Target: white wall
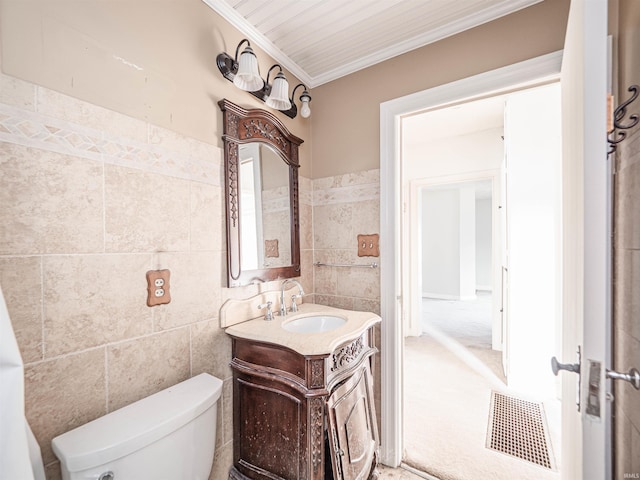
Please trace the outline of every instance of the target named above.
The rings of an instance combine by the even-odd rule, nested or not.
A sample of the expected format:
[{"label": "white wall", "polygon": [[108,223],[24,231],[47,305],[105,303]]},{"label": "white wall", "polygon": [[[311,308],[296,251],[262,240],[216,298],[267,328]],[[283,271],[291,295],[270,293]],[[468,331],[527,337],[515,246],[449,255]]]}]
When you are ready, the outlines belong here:
[{"label": "white wall", "polygon": [[438,140],[429,140],[422,143],[412,143],[403,148],[403,181],[407,183],[411,180],[463,174],[480,171],[500,169],[503,156],[503,128],[499,127],[465,135],[456,136]]},{"label": "white wall", "polygon": [[475,208],[475,186],[464,186],[459,189],[460,201],[460,235],[459,239],[460,259],[460,300],[470,300],[476,297],[475,289],[476,281],[476,240],[475,235],[476,231]]},{"label": "white wall", "polygon": [[475,298],[476,272],[476,250],[475,233],[476,229],[475,212],[475,187],[471,181],[469,185],[455,184],[448,188],[423,189],[422,198],[421,242],[422,252],[422,297],[432,298],[466,300]]},{"label": "white wall", "polygon": [[422,293],[424,297],[439,298],[458,298],[460,294],[460,256],[458,240],[460,236],[460,201],[457,189],[449,189],[447,190],[424,190],[422,197]]},{"label": "white wall", "polygon": [[491,291],[493,289],[492,278],[492,198],[481,198],[476,200],[476,289],[479,290]]}]

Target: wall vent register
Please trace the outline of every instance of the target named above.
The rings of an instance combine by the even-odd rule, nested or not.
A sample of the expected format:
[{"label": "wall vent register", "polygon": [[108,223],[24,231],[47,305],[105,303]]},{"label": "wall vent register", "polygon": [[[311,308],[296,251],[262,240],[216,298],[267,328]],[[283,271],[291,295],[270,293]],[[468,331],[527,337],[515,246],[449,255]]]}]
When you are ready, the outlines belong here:
[{"label": "wall vent register", "polygon": [[556,466],[545,416],[542,404],[528,401],[493,391],[491,398],[491,405],[487,436],[486,447],[533,463],[551,470],[556,470]]}]

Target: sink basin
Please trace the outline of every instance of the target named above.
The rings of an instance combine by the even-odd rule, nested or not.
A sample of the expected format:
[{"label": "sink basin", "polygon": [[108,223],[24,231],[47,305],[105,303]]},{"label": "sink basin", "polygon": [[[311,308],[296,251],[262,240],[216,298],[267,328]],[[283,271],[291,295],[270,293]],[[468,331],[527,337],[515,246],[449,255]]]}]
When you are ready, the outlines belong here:
[{"label": "sink basin", "polygon": [[346,323],[346,319],[337,316],[325,315],[314,315],[300,318],[285,322],[282,326],[286,331],[297,333],[319,333],[331,331],[340,327]]}]

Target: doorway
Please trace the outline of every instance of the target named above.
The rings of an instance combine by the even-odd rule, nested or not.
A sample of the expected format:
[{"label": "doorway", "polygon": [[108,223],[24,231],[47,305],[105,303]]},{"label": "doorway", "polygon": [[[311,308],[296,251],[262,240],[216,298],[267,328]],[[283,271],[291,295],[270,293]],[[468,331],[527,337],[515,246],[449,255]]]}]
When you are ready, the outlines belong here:
[{"label": "doorway", "polygon": [[[556,83],[459,105],[451,109],[455,115],[475,121],[446,125],[447,113],[437,110],[403,119],[403,184],[411,184],[405,230],[412,241],[402,244],[414,272],[408,276],[416,284],[402,290],[414,292],[409,316],[419,328],[405,328],[404,359],[405,398],[404,461],[413,467],[441,478],[474,479],[484,472],[498,478],[558,478],[559,401],[547,364],[557,345],[559,296],[556,292],[556,247],[559,243],[560,205],[557,188],[560,171],[559,87]],[[528,443],[528,435],[540,435],[540,450],[496,450],[489,440],[495,420],[492,409],[495,395],[506,395],[511,401],[528,403],[540,420],[540,434],[533,428],[522,432],[522,441]],[[434,122],[445,134],[444,138],[429,130]],[[505,305],[512,303],[513,318],[507,317]],[[521,420],[516,416],[505,421],[511,425]],[[503,351],[512,345],[512,359]],[[511,280],[502,273],[512,271]]]}]

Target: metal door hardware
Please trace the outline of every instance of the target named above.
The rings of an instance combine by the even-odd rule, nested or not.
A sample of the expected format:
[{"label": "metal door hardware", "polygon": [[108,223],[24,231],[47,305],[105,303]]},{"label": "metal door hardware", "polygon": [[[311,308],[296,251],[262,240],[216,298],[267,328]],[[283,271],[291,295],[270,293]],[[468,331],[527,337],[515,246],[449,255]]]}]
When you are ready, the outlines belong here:
[{"label": "metal door hardware", "polygon": [[555,356],[551,359],[552,370],[555,376],[558,376],[559,371],[564,370],[571,372],[574,372],[580,374],[580,363],[572,364],[563,364],[558,362]]},{"label": "metal door hardware", "polygon": [[588,360],[589,367],[589,371],[587,399],[586,413],[595,418],[600,418],[601,414],[600,389],[601,375],[601,363],[598,361]]},{"label": "metal door hardware", "polygon": [[635,368],[631,368],[628,373],[620,373],[615,371],[609,370],[606,371],[606,376],[611,379],[618,380],[623,380],[629,382],[636,390],[640,390],[640,372]]},{"label": "metal door hardware", "polygon": [[576,352],[577,358],[577,363],[573,364],[563,364],[559,362],[555,356],[551,358],[551,367],[554,374],[556,377],[558,375],[559,371],[563,370],[575,373],[578,375],[577,387],[576,392],[576,402],[577,410],[580,411],[581,409],[580,397],[581,381],[580,369],[581,361],[581,348],[579,345]]}]

